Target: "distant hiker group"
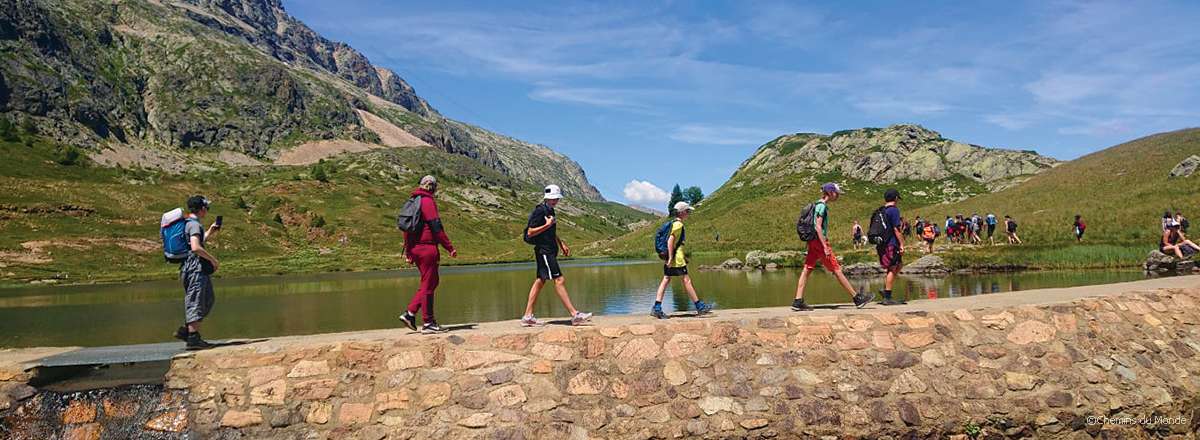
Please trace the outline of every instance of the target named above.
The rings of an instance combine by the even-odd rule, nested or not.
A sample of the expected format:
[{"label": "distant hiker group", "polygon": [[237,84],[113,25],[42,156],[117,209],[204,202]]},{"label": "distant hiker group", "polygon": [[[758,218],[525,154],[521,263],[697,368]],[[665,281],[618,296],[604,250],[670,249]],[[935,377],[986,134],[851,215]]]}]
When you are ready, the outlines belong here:
[{"label": "distant hiker group", "polygon": [[1186,235],[1190,225],[1190,223],[1187,218],[1183,216],[1181,212],[1177,211],[1173,215],[1168,211],[1164,213],[1162,224],[1163,226],[1163,231],[1161,239],[1159,243],[1159,251],[1165,254],[1174,256],[1181,260],[1186,259],[1190,259],[1200,252],[1200,246],[1188,239]]}]

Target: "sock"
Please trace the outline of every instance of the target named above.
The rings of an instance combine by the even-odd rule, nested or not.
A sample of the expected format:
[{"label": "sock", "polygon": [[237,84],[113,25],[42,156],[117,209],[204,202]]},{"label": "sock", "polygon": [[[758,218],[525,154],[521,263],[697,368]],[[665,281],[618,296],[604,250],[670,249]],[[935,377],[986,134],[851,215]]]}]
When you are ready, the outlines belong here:
[{"label": "sock", "polygon": [[883,293],[883,297],[886,299],[891,299],[892,297],[892,290],[884,290]]}]

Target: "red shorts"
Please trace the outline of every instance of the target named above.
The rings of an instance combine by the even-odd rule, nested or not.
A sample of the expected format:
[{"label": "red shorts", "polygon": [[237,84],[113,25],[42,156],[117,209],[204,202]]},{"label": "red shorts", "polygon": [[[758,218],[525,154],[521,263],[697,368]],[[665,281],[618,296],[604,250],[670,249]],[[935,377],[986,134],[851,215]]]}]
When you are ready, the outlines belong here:
[{"label": "red shorts", "polygon": [[825,247],[820,240],[813,240],[808,242],[808,249],[805,261],[805,269],[815,269],[819,263],[825,267],[830,273],[842,270],[835,254],[831,250],[829,255],[825,255]]}]

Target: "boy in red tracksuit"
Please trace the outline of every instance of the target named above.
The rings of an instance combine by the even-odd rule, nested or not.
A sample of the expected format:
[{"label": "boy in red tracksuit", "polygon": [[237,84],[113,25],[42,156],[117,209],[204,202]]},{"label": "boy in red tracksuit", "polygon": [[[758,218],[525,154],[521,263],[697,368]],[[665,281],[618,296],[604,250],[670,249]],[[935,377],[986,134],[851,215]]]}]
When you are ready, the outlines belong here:
[{"label": "boy in red tracksuit", "polygon": [[437,333],[445,330],[437,324],[433,314],[434,293],[439,283],[439,275],[438,270],[440,258],[439,244],[449,252],[451,257],[457,258],[457,252],[443,228],[434,196],[437,189],[436,179],[432,176],[426,176],[421,179],[418,188],[412,192],[412,197],[420,197],[421,225],[418,232],[408,232],[404,234],[405,261],[417,266],[420,276],[420,284],[405,312],[399,318],[412,330],[417,330],[415,312],[422,310],[422,333]]}]

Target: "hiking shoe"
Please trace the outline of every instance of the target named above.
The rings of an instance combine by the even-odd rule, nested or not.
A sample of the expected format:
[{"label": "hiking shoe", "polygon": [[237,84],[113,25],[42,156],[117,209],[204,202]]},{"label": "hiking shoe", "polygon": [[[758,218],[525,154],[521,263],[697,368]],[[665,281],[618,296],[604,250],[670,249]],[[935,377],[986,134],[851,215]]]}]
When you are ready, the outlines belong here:
[{"label": "hiking shoe", "polygon": [[180,326],[176,331],[173,336],[177,339],[184,341],[187,341],[188,337],[188,331],[186,325],[184,326]]},{"label": "hiking shoe", "polygon": [[881,291],[880,295],[883,299],[878,303],[885,306],[902,305],[908,302],[901,300],[897,300],[893,298],[893,297],[889,295],[884,295]]},{"label": "hiking shoe", "polygon": [[186,338],[186,350],[201,350],[210,348],[214,347],[214,345],[202,339],[199,333],[198,332],[194,333],[190,333]]},{"label": "hiking shoe", "polygon": [[447,331],[446,329],[438,325],[436,321],[431,320],[424,323],[420,332],[424,334],[428,334],[441,333]]},{"label": "hiking shoe", "polygon": [[873,296],[867,294],[865,292],[854,295],[853,302],[856,308],[862,308],[872,300]]},{"label": "hiking shoe", "polygon": [[791,308],[794,311],[810,311],[814,309],[811,306],[807,305],[804,299],[794,299]]},{"label": "hiking shoe", "polygon": [[525,327],[541,326],[543,324],[532,315],[525,315],[520,321],[521,325]]},{"label": "hiking shoe", "polygon": [[707,314],[712,312],[713,306],[702,301],[697,301],[695,304],[697,315],[702,315]]},{"label": "hiking shoe", "polygon": [[593,313],[577,312],[573,317],[571,321],[571,325],[581,325],[591,320],[592,314]]},{"label": "hiking shoe", "polygon": [[657,305],[652,308],[652,313],[651,311],[652,316],[658,319],[668,319],[668,315],[663,311],[661,305]]},{"label": "hiking shoe", "polygon": [[398,317],[410,330],[415,331],[417,330],[416,321],[416,317],[410,312],[407,311]]}]

